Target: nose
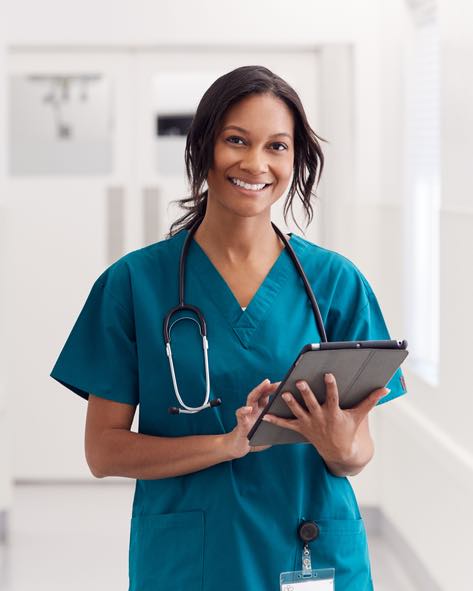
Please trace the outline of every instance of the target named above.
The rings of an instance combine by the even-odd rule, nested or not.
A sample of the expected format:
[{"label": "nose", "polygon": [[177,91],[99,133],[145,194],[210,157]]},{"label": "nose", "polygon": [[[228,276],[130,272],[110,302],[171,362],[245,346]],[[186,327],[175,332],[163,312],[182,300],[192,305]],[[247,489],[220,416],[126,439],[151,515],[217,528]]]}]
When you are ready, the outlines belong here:
[{"label": "nose", "polygon": [[268,165],[267,158],[263,150],[257,148],[246,150],[242,158],[240,165],[240,169],[247,172],[252,175],[255,176],[266,173],[268,170]]}]

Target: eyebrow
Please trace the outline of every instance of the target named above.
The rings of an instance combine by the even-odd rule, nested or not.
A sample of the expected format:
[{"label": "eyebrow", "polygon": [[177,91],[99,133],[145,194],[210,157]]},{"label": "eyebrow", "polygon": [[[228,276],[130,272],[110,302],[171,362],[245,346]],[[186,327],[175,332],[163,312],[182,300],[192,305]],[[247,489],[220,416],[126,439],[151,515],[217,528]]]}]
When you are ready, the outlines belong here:
[{"label": "eyebrow", "polygon": [[[228,125],[222,129],[222,132],[228,129],[235,129],[243,133],[245,133],[249,134],[250,132],[247,130],[238,126],[232,125]],[[292,135],[285,132],[281,132],[270,135],[269,137],[272,137],[285,136],[291,139],[292,139]]]}]

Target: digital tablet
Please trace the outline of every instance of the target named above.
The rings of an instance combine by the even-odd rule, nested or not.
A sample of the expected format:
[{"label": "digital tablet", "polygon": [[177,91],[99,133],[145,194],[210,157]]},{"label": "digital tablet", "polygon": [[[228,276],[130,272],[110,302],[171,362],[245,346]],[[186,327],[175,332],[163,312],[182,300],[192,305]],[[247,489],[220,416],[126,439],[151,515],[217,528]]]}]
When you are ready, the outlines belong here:
[{"label": "digital tablet", "polygon": [[287,391],[291,392],[299,403],[306,409],[301,393],[296,386],[298,380],[306,380],[321,405],[325,400],[325,390],[324,373],[332,373],[335,377],[339,391],[340,408],[345,409],[353,407],[374,391],[385,386],[407,356],[407,341],[389,340],[379,341],[354,341],[308,344],[302,349],[291,367],[248,434],[249,441],[252,446],[302,442],[306,442],[305,438],[298,433],[261,420],[266,413],[285,418],[295,418],[281,395]]}]

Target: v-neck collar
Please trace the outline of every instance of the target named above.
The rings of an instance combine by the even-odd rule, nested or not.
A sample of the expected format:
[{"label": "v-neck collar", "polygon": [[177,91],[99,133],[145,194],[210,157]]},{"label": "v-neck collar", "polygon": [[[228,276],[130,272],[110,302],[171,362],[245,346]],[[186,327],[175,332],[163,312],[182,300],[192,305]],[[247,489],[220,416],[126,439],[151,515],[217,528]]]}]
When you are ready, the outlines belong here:
[{"label": "v-neck collar", "polygon": [[[248,348],[255,331],[267,315],[282,286],[284,285],[293,264],[286,247],[281,252],[251,300],[245,310],[243,311],[235,296],[225,280],[205,252],[193,238],[188,251],[188,263],[186,267],[186,273],[197,279],[222,316],[226,319],[244,347]],[[305,242],[300,240],[291,232],[289,242],[299,257],[299,246],[305,246]],[[184,239],[188,233],[186,229]]]}]

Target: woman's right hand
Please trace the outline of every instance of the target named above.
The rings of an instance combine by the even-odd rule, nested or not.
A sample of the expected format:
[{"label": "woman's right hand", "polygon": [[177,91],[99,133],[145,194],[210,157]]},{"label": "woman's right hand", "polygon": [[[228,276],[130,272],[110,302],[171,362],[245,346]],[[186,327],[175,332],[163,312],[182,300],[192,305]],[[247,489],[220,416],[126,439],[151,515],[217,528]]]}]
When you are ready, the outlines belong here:
[{"label": "woman's right hand", "polygon": [[270,445],[262,446],[250,446],[247,436],[249,432],[259,417],[262,411],[269,401],[269,396],[274,393],[281,382],[271,383],[267,378],[250,392],[247,397],[246,406],[240,407],[236,412],[237,424],[233,430],[226,435],[230,454],[233,460],[245,456],[248,452],[255,451],[262,451],[271,447]]}]

